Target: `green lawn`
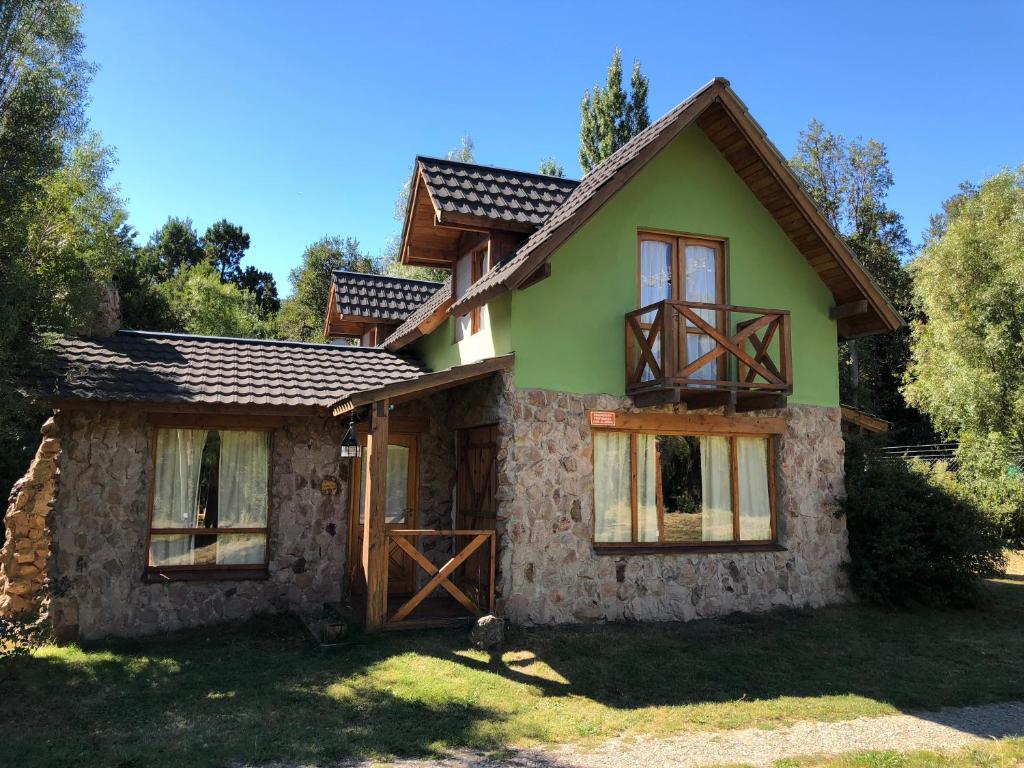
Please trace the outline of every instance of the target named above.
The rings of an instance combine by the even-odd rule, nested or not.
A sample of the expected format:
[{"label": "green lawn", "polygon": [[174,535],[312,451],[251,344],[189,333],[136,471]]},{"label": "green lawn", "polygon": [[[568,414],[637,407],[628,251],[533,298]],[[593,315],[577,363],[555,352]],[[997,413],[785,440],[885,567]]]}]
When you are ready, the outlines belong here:
[{"label": "green lawn", "polygon": [[327,654],[310,647],[298,625],[288,620],[262,620],[238,628],[209,630],[105,649],[46,648],[0,667],[4,714],[0,721],[0,763],[14,765],[221,766],[232,760],[317,762],[348,756],[431,755],[450,747],[497,749],[509,744],[591,741],[618,735],[667,734],[684,730],[779,726],[800,719],[832,720],[926,708],[1024,698],[1024,577],[1019,560],[1014,574],[988,585],[992,603],[983,611],[894,613],[863,606],[740,617],[678,625],[623,625],[513,632],[502,655],[469,651],[466,632],[392,633]]}]

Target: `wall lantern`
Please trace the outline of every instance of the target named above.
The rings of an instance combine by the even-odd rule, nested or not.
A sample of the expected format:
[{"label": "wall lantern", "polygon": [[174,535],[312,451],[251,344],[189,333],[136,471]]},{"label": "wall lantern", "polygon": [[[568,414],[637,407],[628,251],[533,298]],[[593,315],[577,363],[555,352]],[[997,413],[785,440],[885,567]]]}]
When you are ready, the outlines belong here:
[{"label": "wall lantern", "polygon": [[353,459],[361,457],[361,450],[355,428],[355,421],[354,416],[350,421],[347,431],[341,443],[340,450],[340,455],[342,458]]}]

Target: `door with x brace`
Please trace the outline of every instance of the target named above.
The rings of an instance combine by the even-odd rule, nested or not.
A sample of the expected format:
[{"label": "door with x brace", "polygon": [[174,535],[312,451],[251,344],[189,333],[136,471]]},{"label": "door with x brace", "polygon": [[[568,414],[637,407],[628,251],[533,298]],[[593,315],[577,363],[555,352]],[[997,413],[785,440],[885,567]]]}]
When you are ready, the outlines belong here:
[{"label": "door with x brace", "polygon": [[[497,441],[497,425],[488,425],[458,431],[456,436],[457,446],[457,458],[456,530],[495,530],[497,507],[495,499],[497,487],[496,455]],[[468,558],[456,573],[455,582],[468,594],[479,602],[488,586],[490,565],[488,561],[489,553],[482,547]]]}]

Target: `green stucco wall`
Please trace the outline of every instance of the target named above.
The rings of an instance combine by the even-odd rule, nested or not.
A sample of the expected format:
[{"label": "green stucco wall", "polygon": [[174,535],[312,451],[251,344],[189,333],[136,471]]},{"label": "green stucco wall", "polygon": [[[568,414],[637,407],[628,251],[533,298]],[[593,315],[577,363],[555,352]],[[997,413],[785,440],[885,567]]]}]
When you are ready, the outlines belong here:
[{"label": "green stucco wall", "polygon": [[[516,386],[582,393],[624,394],[624,314],[637,307],[637,229],[666,230],[728,239],[728,299],[731,304],[791,310],[794,390],[789,402],[830,406],[839,405],[836,327],[827,314],[834,301],[822,282],[770,215],[700,130],[691,127],[672,143],[551,256],[551,276],[527,289],[511,293],[511,347],[516,353],[515,376]],[[438,335],[451,347],[450,321],[423,345],[434,349]]]},{"label": "green stucco wall", "polygon": [[414,346],[415,352],[426,365],[436,371],[512,352],[511,337],[511,295],[507,293],[499,296],[487,305],[485,310],[487,316],[480,331],[454,344],[454,320],[450,317],[430,334],[418,340]]}]

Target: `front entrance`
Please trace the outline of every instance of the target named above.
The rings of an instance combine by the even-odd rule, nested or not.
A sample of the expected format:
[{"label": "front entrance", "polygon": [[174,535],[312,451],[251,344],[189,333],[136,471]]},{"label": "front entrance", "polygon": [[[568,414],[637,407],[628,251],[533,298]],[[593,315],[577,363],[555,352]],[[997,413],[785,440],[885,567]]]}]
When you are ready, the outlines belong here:
[{"label": "front entrance", "polygon": [[[411,434],[390,434],[388,447],[385,530],[416,528],[417,524],[417,491],[418,437]],[[353,522],[350,533],[349,560],[352,565],[352,590],[361,595],[366,588],[359,564],[362,557],[363,527],[366,511],[366,492],[370,462],[366,436],[360,437],[364,455],[353,464],[353,492],[351,496],[354,507],[349,517]],[[410,595],[414,589],[414,566],[411,558],[387,537],[389,542],[388,555],[388,596]]]},{"label": "front entrance", "polygon": [[[497,447],[497,428],[495,424],[457,431],[456,435],[457,467],[455,530],[495,530],[497,512],[496,496],[497,486],[496,455]],[[492,566],[489,550],[482,548],[474,552],[460,567],[456,573],[455,582],[480,605],[488,597],[485,593],[491,582],[490,574]]]}]

